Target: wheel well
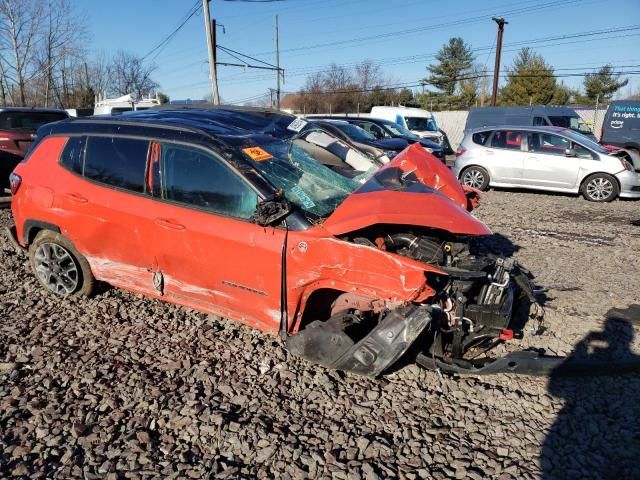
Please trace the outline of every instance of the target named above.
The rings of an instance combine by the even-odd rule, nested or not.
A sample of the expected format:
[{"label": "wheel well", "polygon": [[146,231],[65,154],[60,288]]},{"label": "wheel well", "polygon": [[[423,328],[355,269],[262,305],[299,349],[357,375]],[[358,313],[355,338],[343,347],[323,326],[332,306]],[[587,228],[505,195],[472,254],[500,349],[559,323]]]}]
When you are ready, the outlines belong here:
[{"label": "wheel well", "polygon": [[57,225],[42,221],[38,220],[30,219],[25,221],[23,233],[23,241],[26,246],[30,245],[33,241],[38,233],[43,230],[49,230],[57,233],[61,233],[60,229]]},{"label": "wheel well", "polygon": [[302,317],[299,328],[301,329],[309,323],[315,320],[327,320],[331,315],[332,303],[341,295],[346,292],[325,288],[321,288],[312,292],[305,304]]},{"label": "wheel well", "polygon": [[615,181],[620,190],[621,186],[620,182],[616,176],[606,172],[593,172],[595,173],[591,173],[583,178],[580,185],[580,189],[581,191],[587,179],[591,178],[595,175],[606,175],[613,178]]},{"label": "wheel well", "polygon": [[490,179],[491,177],[491,173],[488,168],[478,164],[470,164],[472,165],[468,165],[461,169],[459,174],[458,177],[459,181],[461,178],[463,173],[470,168],[475,167],[480,168],[486,171]]}]

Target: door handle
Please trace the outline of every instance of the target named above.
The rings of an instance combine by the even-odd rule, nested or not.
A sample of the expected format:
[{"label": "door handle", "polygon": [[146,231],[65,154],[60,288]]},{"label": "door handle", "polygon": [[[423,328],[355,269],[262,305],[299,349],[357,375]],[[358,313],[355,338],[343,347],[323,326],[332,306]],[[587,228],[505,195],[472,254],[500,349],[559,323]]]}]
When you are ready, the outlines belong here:
[{"label": "door handle", "polygon": [[86,203],[88,202],[87,198],[86,198],[79,194],[75,193],[68,193],[66,196],[71,200],[76,202],[79,203]]},{"label": "door handle", "polygon": [[185,226],[175,221],[170,219],[160,218],[156,218],[155,221],[156,224],[164,228],[167,228],[177,230],[184,230]]}]

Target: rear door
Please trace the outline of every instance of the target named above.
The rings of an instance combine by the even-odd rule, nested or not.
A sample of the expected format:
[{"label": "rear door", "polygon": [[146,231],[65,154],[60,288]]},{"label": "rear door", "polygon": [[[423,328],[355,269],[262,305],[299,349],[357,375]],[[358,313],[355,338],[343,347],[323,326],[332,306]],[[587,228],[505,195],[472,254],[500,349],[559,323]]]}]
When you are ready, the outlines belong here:
[{"label": "rear door", "polygon": [[519,184],[522,176],[522,170],[524,163],[524,153],[522,150],[522,140],[525,134],[519,130],[496,130],[489,139],[483,153],[486,163],[490,170],[490,174],[493,182],[511,184],[515,185]]},{"label": "rear door", "polygon": [[[527,137],[527,150],[522,181],[524,185],[543,188],[568,189],[575,187],[579,171],[580,157],[574,157],[566,156],[565,152],[573,147],[572,141],[559,135],[543,132],[528,132]],[[577,155],[583,155],[585,149],[580,146],[581,150],[577,151]]]},{"label": "rear door", "polygon": [[54,208],[63,213],[61,224],[62,232],[72,240],[80,252],[87,258],[96,277],[111,284],[148,294],[156,293],[153,282],[155,263],[150,247],[153,237],[152,209],[154,205],[145,181],[149,144],[149,140],[109,136],[70,137],[60,159],[61,168],[57,176]]},{"label": "rear door", "polygon": [[227,163],[209,151],[190,145],[163,142],[152,148],[157,154],[157,161],[152,160],[154,192],[159,191],[156,210],[154,245],[164,283],[164,293],[170,300],[241,321],[264,330],[276,332],[280,323],[281,259],[285,230],[280,228],[262,227],[250,221],[259,198],[255,190]]}]

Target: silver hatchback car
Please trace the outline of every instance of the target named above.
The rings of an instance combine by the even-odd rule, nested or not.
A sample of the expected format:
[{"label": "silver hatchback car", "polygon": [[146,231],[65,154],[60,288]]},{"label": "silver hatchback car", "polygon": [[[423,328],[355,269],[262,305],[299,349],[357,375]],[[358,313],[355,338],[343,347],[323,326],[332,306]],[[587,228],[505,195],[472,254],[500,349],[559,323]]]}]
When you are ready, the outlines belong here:
[{"label": "silver hatchback car", "polygon": [[467,131],[456,153],[454,171],[463,184],[482,190],[492,187],[512,187],[573,193],[581,193],[588,201],[607,202],[619,196],[625,198],[640,198],[640,172],[636,172],[630,163],[587,138],[568,129],[556,127],[486,127]]}]

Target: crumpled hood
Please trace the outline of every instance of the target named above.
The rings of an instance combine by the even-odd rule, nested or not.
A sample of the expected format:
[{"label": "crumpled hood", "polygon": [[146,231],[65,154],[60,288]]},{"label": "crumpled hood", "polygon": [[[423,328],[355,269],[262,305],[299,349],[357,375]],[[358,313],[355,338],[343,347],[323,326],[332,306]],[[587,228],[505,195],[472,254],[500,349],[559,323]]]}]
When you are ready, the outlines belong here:
[{"label": "crumpled hood", "polygon": [[339,235],[377,224],[386,224],[411,225],[441,229],[455,234],[468,235],[484,235],[492,233],[485,225],[474,217],[465,209],[468,200],[464,190],[453,173],[435,157],[427,152],[418,144],[413,144],[380,170],[361,187],[349,196],[325,221],[323,225],[332,235]]}]

